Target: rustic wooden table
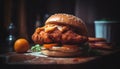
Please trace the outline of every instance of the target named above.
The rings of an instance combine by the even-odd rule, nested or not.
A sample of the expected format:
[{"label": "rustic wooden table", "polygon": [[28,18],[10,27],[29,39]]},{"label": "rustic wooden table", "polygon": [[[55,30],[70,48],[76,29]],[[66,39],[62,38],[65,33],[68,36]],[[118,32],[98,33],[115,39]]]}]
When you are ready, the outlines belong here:
[{"label": "rustic wooden table", "polygon": [[43,69],[41,68],[46,69],[109,69],[107,68],[114,69],[119,69],[120,67],[120,50],[109,50],[111,51],[107,50],[108,51],[104,50],[100,50],[100,51],[102,54],[100,55],[96,55],[92,56],[94,55],[85,56],[64,58],[48,57],[43,55],[39,52],[35,52],[23,53],[19,54],[21,53],[10,52],[5,54],[0,55],[0,59],[1,57],[0,61],[2,62],[1,65],[4,64],[2,65],[7,65],[2,67],[4,68],[18,68],[22,69],[26,68],[29,69],[27,68],[32,69],[38,69],[36,68],[41,69],[39,68]]}]

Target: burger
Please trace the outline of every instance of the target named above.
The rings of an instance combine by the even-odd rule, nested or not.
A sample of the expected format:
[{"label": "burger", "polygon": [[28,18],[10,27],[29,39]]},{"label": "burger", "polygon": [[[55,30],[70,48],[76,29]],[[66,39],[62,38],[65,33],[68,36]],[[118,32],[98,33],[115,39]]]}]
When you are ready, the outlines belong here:
[{"label": "burger", "polygon": [[32,36],[32,39],[35,44],[39,44],[42,45],[41,51],[40,52],[45,55],[47,56],[58,57],[67,57],[78,56],[82,55],[87,52],[88,52],[89,48],[88,41],[87,28],[85,24],[82,20],[82,19],[79,18],[71,14],[62,13],[52,14],[45,22],[45,25],[42,27],[40,27],[36,28],[36,29]]}]

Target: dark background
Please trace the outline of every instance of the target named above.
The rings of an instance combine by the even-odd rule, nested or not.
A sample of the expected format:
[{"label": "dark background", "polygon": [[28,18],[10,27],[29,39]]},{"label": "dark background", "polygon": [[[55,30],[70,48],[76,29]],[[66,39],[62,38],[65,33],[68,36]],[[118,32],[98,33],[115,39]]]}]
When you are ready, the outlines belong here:
[{"label": "dark background", "polygon": [[120,17],[119,14],[119,4],[118,0],[0,0],[0,34],[0,45],[4,44],[6,43],[7,31],[8,26],[12,21],[15,24],[16,28],[16,33],[15,33],[17,38],[23,37],[27,38],[32,44],[31,36],[33,33],[35,29],[34,26],[37,19],[37,17],[39,17],[42,24],[42,26],[43,26],[46,19],[51,15],[55,13],[67,13],[72,14],[79,17],[85,22],[88,29],[88,35],[91,36],[95,36],[94,21],[97,20],[105,19],[112,20],[118,20],[118,22]]},{"label": "dark background", "polygon": [[[85,23],[88,29],[88,35],[93,37],[95,36],[94,21],[97,20],[106,19],[111,20],[115,20],[119,21],[120,15],[120,5],[118,1],[119,0],[0,0],[0,53],[2,53],[7,52],[4,50],[7,50],[8,44],[6,41],[6,39],[8,35],[8,31],[7,29],[10,23],[13,22],[16,27],[15,29],[16,29],[15,34],[16,38],[20,38],[22,37],[27,38],[32,44],[31,36],[33,33],[35,29],[34,26],[36,22],[37,18],[38,17],[39,17],[42,24],[42,26],[43,26],[46,19],[51,15],[55,13],[67,13],[72,14],[81,18]],[[107,56],[101,59],[96,61],[96,60],[91,63],[86,64],[82,65],[80,65],[84,68],[101,69],[116,69],[120,68],[119,64],[120,60],[120,56],[119,52],[113,55]],[[38,68],[41,66],[26,66],[22,65],[24,66],[16,66],[16,68],[20,67],[21,68],[25,68],[23,67],[30,68]],[[74,68],[82,68],[78,65],[76,66],[72,65],[74,66],[69,65],[68,67],[68,68],[73,69],[69,67],[70,66]],[[51,65],[47,67],[51,67],[55,69],[53,65],[52,67]],[[13,68],[15,67],[13,66],[7,66]],[[119,28],[117,32],[119,35]],[[63,66],[58,66],[61,68]],[[43,68],[45,67],[47,66],[43,66]],[[62,65],[64,66],[66,65]]]}]

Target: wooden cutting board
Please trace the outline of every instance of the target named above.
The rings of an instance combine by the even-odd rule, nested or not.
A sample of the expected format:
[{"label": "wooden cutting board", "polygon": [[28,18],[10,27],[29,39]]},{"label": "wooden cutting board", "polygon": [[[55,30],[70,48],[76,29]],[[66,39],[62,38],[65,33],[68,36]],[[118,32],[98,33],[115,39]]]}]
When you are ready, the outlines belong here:
[{"label": "wooden cutting board", "polygon": [[113,53],[117,52],[117,50],[115,51],[110,51],[100,50],[101,54],[102,55],[90,55],[86,56],[74,57],[58,58],[59,57],[50,57],[43,55],[39,52],[34,52],[22,53],[10,52],[6,54],[4,54],[5,59],[5,63],[8,64],[79,64],[89,62],[93,60],[99,59],[107,55],[109,55]]}]

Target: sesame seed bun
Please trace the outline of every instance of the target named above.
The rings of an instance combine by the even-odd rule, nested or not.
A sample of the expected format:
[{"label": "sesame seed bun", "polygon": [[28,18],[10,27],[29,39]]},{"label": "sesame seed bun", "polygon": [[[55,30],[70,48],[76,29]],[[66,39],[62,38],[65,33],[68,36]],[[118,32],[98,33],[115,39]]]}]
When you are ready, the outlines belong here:
[{"label": "sesame seed bun", "polygon": [[51,15],[46,21],[45,24],[56,24],[69,25],[71,27],[72,27],[77,30],[80,34],[81,35],[87,35],[88,32],[85,24],[82,20],[82,19],[79,18],[73,15],[69,14],[62,13],[58,13],[58,14]]}]

